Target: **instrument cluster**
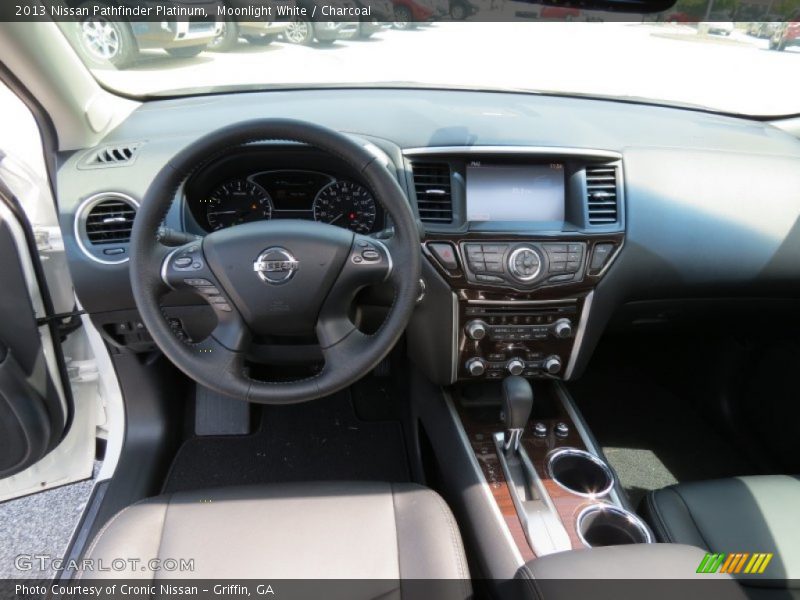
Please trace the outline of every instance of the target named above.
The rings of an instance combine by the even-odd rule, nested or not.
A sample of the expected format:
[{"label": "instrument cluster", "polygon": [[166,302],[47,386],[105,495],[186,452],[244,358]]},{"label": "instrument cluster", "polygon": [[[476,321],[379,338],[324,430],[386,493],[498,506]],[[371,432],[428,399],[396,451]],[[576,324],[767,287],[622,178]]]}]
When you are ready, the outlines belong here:
[{"label": "instrument cluster", "polygon": [[322,172],[306,170],[279,169],[254,173],[243,176],[233,176],[196,190],[188,198],[190,211],[201,228],[210,232],[248,222],[273,219],[297,219],[312,220],[346,228],[361,234],[368,234],[384,229],[384,212],[368,188],[354,180]]}]

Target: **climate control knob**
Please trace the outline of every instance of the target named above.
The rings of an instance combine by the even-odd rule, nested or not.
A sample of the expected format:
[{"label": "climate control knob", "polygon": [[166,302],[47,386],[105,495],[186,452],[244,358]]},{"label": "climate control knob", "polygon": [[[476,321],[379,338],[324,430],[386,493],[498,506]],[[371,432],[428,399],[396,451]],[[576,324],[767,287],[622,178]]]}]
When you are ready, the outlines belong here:
[{"label": "climate control knob", "polygon": [[487,331],[487,325],[484,321],[478,320],[473,320],[468,322],[465,328],[466,333],[468,337],[475,340],[479,340],[483,339],[486,335]]},{"label": "climate control knob", "polygon": [[554,375],[560,372],[562,367],[562,362],[560,357],[556,355],[551,355],[544,360],[543,367],[544,371],[549,374]]},{"label": "climate control knob", "polygon": [[563,318],[555,322],[553,329],[555,336],[562,339],[571,337],[573,333],[573,329],[571,321],[569,319]]},{"label": "climate control knob", "polygon": [[470,358],[466,363],[466,368],[470,375],[476,377],[481,376],[485,373],[486,369],[486,364],[484,360],[480,358]]},{"label": "climate control knob", "polygon": [[525,367],[525,363],[520,359],[515,358],[507,361],[506,367],[507,371],[512,375],[520,375],[523,371]]}]

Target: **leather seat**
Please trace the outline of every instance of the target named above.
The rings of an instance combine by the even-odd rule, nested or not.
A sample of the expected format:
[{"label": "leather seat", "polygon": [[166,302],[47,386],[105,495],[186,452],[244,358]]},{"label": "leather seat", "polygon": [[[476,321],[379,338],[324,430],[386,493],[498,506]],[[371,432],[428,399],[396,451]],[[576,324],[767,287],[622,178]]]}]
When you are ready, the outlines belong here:
[{"label": "leather seat", "polygon": [[[119,578],[300,579],[383,579],[389,593],[399,579],[440,579],[459,580],[450,587],[453,597],[467,597],[470,593],[469,575],[459,531],[450,509],[439,495],[418,485],[369,482],[326,482],[282,484],[211,489],[176,493],[147,499],[120,512],[100,531],[88,549],[85,558],[101,559],[105,565],[118,558],[138,558],[142,564],[129,570],[83,573],[84,578],[110,577]],[[194,559],[194,570],[187,572],[156,572],[149,570],[149,559]]]},{"label": "leather seat", "polygon": [[800,519],[797,514],[800,503],[800,477],[776,475],[772,476],[754,476],[679,484],[652,492],[645,498],[642,510],[660,541],[693,545],[715,553],[770,553],[774,555],[763,574],[749,575],[742,573],[736,576],[749,584],[784,587],[794,587],[800,579]]}]

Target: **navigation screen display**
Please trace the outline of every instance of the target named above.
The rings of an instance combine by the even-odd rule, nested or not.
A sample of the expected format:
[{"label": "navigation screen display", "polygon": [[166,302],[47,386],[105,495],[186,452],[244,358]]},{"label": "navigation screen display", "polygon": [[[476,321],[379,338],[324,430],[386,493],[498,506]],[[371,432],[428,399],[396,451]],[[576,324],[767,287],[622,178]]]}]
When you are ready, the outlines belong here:
[{"label": "navigation screen display", "polygon": [[563,164],[533,165],[484,165],[477,163],[468,164],[466,177],[467,220],[472,221],[508,221],[563,222],[565,214],[565,188]]}]

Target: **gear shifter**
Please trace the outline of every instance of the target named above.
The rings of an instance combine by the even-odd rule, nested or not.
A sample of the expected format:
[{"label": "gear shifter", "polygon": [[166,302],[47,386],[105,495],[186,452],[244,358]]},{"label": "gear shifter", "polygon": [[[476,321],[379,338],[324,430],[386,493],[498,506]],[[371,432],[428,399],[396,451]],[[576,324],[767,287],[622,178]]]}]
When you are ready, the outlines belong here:
[{"label": "gear shifter", "polygon": [[502,382],[503,395],[502,402],[503,418],[506,428],[504,446],[505,452],[516,451],[519,447],[519,442],[524,428],[527,423],[533,408],[533,389],[527,380],[519,376],[508,376]]}]

